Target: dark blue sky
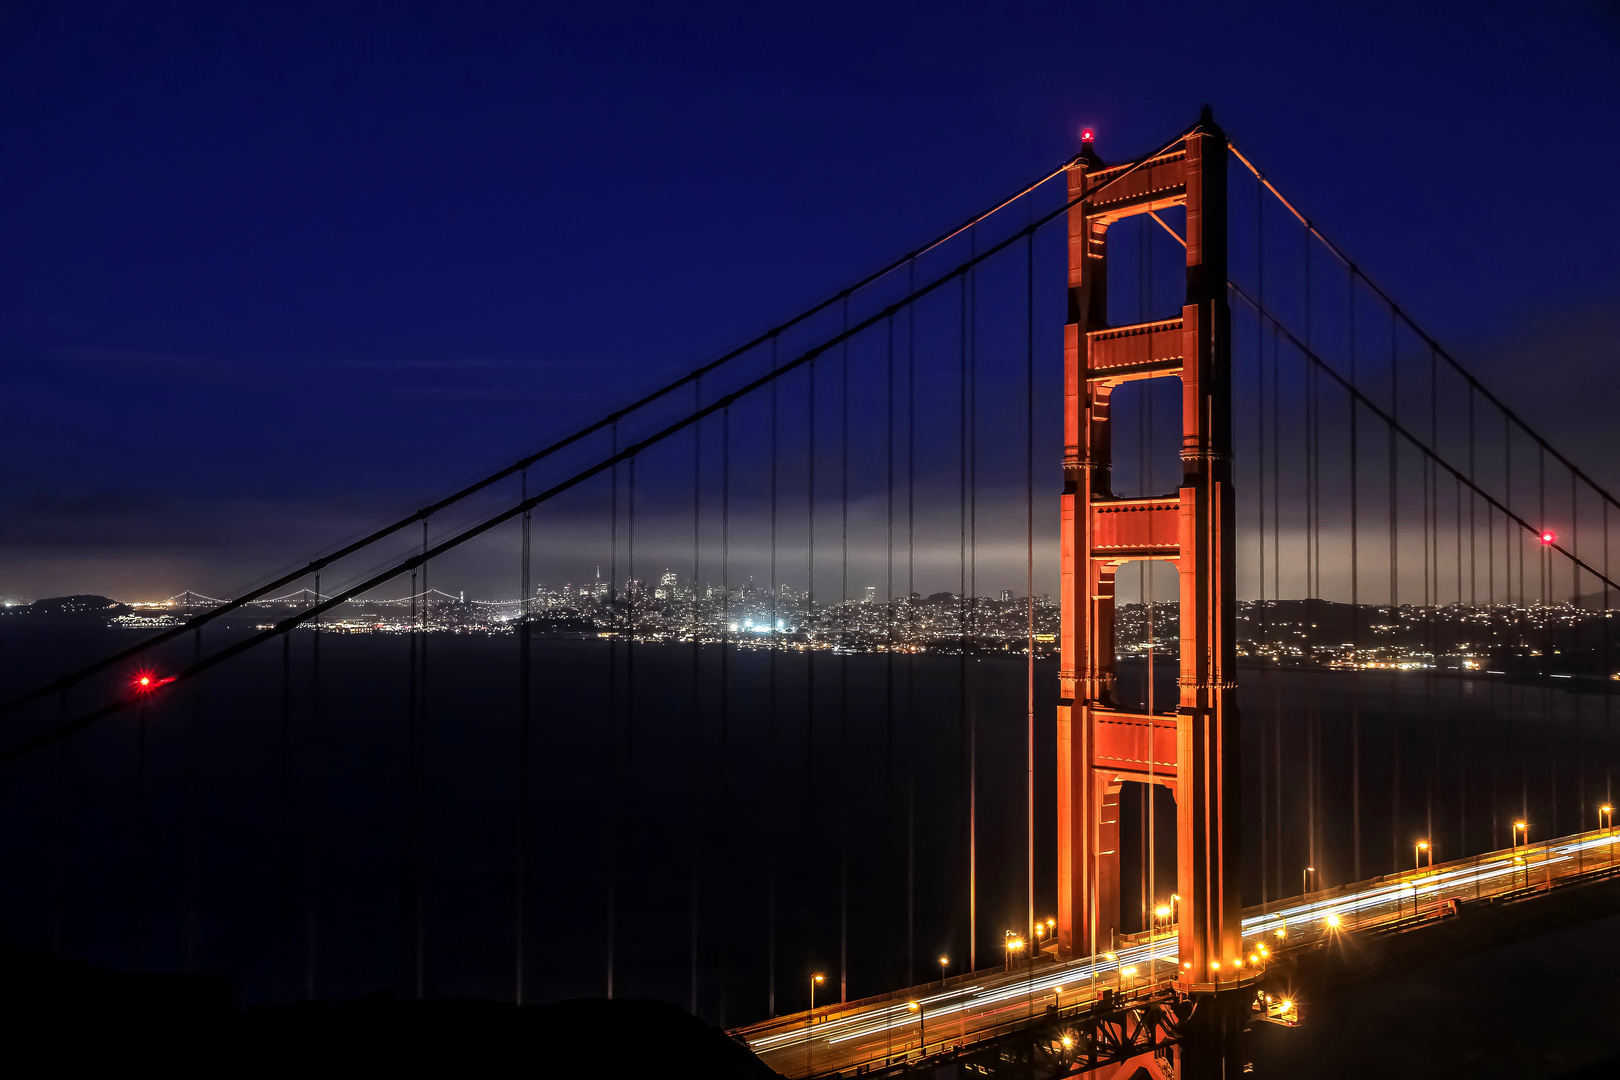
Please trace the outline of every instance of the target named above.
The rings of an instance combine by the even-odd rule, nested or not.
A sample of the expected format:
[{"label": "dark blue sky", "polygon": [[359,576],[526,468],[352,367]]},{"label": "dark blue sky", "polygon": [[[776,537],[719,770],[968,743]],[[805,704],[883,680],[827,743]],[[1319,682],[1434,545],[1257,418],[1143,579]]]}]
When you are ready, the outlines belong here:
[{"label": "dark blue sky", "polygon": [[1208,100],[1231,134],[1434,334],[1605,480],[1620,482],[1612,428],[1620,227],[1603,202],[1620,168],[1620,18],[1602,5],[1087,5],[705,5],[113,4],[17,2],[0,9],[0,597],[92,590],[137,598],[191,586],[225,591],[420,503],[750,336],[1072,154],[1079,124],[1095,125],[1104,156],[1132,155],[1182,128]]}]

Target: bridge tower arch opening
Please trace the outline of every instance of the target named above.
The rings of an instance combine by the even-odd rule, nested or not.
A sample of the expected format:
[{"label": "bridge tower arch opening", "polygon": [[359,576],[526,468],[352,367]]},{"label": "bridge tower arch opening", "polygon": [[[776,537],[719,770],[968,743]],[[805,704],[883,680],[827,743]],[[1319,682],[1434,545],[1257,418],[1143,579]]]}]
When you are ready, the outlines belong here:
[{"label": "bridge tower arch opening", "polygon": [[[1233,496],[1231,482],[1230,318],[1227,297],[1226,138],[1207,110],[1200,123],[1172,147],[1143,162],[1111,167],[1087,152],[1069,170],[1069,271],[1065,350],[1063,494],[1061,500],[1060,678],[1057,726],[1059,951],[1076,956],[1106,946],[1108,926],[1119,926],[1120,875],[1117,792],[1122,780],[1168,785],[1176,793],[1177,931],[1184,987],[1207,992],[1243,980],[1232,960],[1242,957],[1238,779],[1238,717],[1235,704]],[[1176,715],[1152,715],[1120,705],[1115,658],[1115,585],[1120,566],[1140,558],[1168,562],[1176,567],[1179,647]],[[1116,221],[1173,208],[1184,210],[1186,294],[1179,317],[1125,325],[1108,323],[1108,234]],[[1113,438],[1110,411],[1115,389],[1130,382],[1171,376],[1181,379],[1180,478],[1173,494],[1120,497],[1112,489]],[[1148,760],[1174,762],[1164,773],[1146,768]]]}]

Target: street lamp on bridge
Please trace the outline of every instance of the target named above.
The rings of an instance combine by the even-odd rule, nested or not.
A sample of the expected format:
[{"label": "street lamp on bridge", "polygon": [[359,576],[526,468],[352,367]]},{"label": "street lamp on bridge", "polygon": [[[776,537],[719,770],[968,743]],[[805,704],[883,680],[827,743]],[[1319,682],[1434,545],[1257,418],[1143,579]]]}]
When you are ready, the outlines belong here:
[{"label": "street lamp on bridge", "polygon": [[926,1057],[925,1027],[923,1004],[917,1000],[912,1000],[907,1003],[908,1009],[917,1013],[919,1022],[919,1058]]},{"label": "street lamp on bridge", "polygon": [[1529,845],[1528,832],[1528,822],[1521,820],[1513,821],[1512,832],[1513,841],[1512,849],[1516,854],[1521,846],[1525,849],[1522,859],[1516,855],[1513,861],[1524,864],[1524,881],[1528,886],[1528,849]]},{"label": "street lamp on bridge", "polygon": [[1003,970],[1010,971],[1013,954],[1024,949],[1025,941],[1013,931],[1009,930],[1004,933],[1004,946],[1006,950],[1006,958]]},{"label": "street lamp on bridge", "polygon": [[941,989],[943,990],[945,986],[946,976],[946,971],[949,961],[948,955],[941,954],[938,958],[941,971]]},{"label": "street lamp on bridge", "polygon": [[1155,907],[1153,929],[1150,933],[1150,948],[1162,924],[1168,924],[1172,914],[1172,908],[1167,903]]},{"label": "street lamp on bridge", "polygon": [[1426,838],[1415,842],[1414,847],[1414,870],[1421,869],[1420,862],[1426,853],[1429,867],[1432,868],[1433,853],[1430,843]]},{"label": "street lamp on bridge", "polygon": [[813,1045],[811,1039],[811,1027],[813,1023],[814,1003],[814,998],[816,986],[825,981],[825,974],[821,972],[815,972],[810,977],[809,983],[810,997],[810,1007],[807,1013],[805,1042],[806,1046],[806,1076],[810,1075],[813,1071],[811,1067],[812,1061]]}]

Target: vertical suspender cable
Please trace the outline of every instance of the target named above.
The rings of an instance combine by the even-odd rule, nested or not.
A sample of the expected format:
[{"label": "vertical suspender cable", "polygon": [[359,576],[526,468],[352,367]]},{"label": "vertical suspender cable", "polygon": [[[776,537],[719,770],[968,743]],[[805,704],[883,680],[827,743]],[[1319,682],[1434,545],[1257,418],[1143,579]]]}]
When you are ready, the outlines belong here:
[{"label": "vertical suspender cable", "polygon": [[[1424,510],[1424,630],[1431,663],[1438,669],[1438,658],[1435,639],[1434,611],[1438,604],[1440,572],[1437,553],[1439,527],[1438,514],[1438,481],[1432,459],[1422,457]],[[1426,835],[1434,845],[1434,792],[1437,772],[1436,715],[1433,706],[1433,674],[1424,676],[1424,700],[1428,721],[1428,759],[1425,778],[1426,813]],[[1438,450],[1437,427],[1437,360],[1433,348],[1429,350],[1429,390],[1430,448]],[[1449,722],[1442,716],[1438,722],[1445,726],[1449,745]],[[1459,754],[1459,775],[1466,766]]]},{"label": "vertical suspender cable", "polygon": [[[729,744],[731,692],[730,665],[732,634],[729,616],[731,599],[729,584],[730,462],[730,410],[729,406],[722,409],[721,434],[721,484],[722,566],[721,615],[718,818],[723,832],[721,839],[722,862],[729,867],[732,863],[731,828],[729,793]],[[719,970],[719,1024],[724,1029],[726,1020],[731,935],[721,918]]]},{"label": "vertical suspender cable", "polygon": [[967,692],[968,681],[967,594],[967,437],[969,400],[968,377],[968,345],[969,335],[967,279],[965,275],[959,281],[959,422],[958,433],[959,465],[959,585],[956,599],[959,637],[958,661],[958,687],[959,729],[963,743],[961,757],[968,807],[966,835],[969,856],[968,879],[968,935],[969,971],[976,970],[976,870],[974,782],[974,751],[972,731],[972,715]]},{"label": "vertical suspender cable", "polygon": [[1468,591],[1470,608],[1477,604],[1476,509],[1478,498],[1476,492],[1476,425],[1475,410],[1476,394],[1471,384],[1468,388],[1468,480],[1471,489],[1469,495],[1469,572]]},{"label": "vertical suspender cable", "polygon": [[[1304,662],[1314,664],[1315,625],[1317,621],[1315,566],[1313,547],[1315,532],[1315,474],[1316,462],[1315,399],[1316,373],[1307,356],[1302,358],[1304,441],[1304,536],[1305,591],[1302,612]],[[1313,680],[1307,717],[1306,802],[1306,858],[1308,867],[1316,867],[1316,820],[1317,800],[1316,773],[1319,714],[1316,685]],[[1306,348],[1312,348],[1309,263],[1310,237],[1307,231],[1304,235],[1304,332]]]},{"label": "vertical suspender cable", "polygon": [[[968,649],[975,649],[978,632],[976,580],[976,500],[977,456],[976,452],[977,406],[976,376],[977,372],[977,316],[976,293],[977,267],[969,271],[967,286],[968,301],[967,398],[967,591],[964,603]],[[971,664],[967,690],[969,702],[969,785],[970,931],[973,937],[971,948],[976,956],[977,892],[977,717],[975,694],[977,680],[971,679]],[[973,248],[976,254],[976,229],[971,234]]]},{"label": "vertical suspender cable", "polygon": [[[703,771],[701,767],[702,724],[701,715],[702,624],[698,607],[700,571],[702,465],[701,446],[702,424],[693,425],[692,459],[692,568],[689,586],[687,623],[692,636],[691,663],[691,693],[689,727],[689,874],[688,905],[689,909],[688,944],[690,970],[689,1011],[698,1016],[700,935],[700,904]],[[694,412],[702,408],[701,377],[694,381]],[[672,608],[678,608],[677,595],[668,597]]]},{"label": "vertical suspender cable", "polygon": [[[886,539],[886,571],[884,600],[885,624],[885,773],[884,779],[886,864],[892,868],[895,825],[894,788],[895,784],[894,683],[894,655],[896,646],[894,620],[894,539],[895,407],[894,318],[886,319],[887,349],[885,405],[886,500],[887,512]],[[905,962],[908,973],[912,963],[908,940]]]},{"label": "vertical suspender cable", "polygon": [[1026,388],[1026,598],[1027,620],[1026,657],[1026,718],[1027,740],[1026,767],[1026,797],[1027,805],[1026,838],[1027,922],[1032,961],[1038,958],[1039,936],[1035,934],[1034,898],[1035,858],[1035,739],[1034,722],[1035,700],[1035,623],[1033,567],[1034,539],[1033,531],[1034,375],[1034,345],[1033,232],[1026,239]]},{"label": "vertical suspender cable", "polygon": [[[427,815],[430,799],[429,766],[432,737],[429,687],[429,635],[432,629],[431,612],[431,589],[429,583],[429,564],[425,557],[422,563],[422,611],[423,633],[420,646],[419,715],[420,747],[419,761],[418,818],[418,866],[416,880],[416,944],[415,991],[418,998],[425,997],[425,955],[428,893],[427,884],[428,831]],[[423,520],[423,556],[428,550],[429,521]]]},{"label": "vertical suspender cable", "polygon": [[[1540,595],[1538,609],[1535,613],[1538,640],[1540,693],[1538,697],[1543,731],[1550,733],[1544,741],[1543,752],[1547,753],[1550,785],[1549,800],[1551,811],[1551,836],[1559,836],[1557,786],[1557,751],[1548,752],[1548,744],[1552,743],[1548,721],[1550,709],[1549,668],[1550,643],[1548,634],[1551,574],[1551,547],[1545,544],[1538,544],[1538,568],[1540,572]],[[1547,526],[1546,503],[1546,451],[1542,447],[1538,452],[1538,528],[1545,530]]]},{"label": "vertical suspender cable", "polygon": [[[1522,549],[1520,544],[1520,603],[1515,604],[1513,597],[1513,559],[1510,547],[1514,542],[1513,524],[1507,515],[1513,511],[1512,485],[1513,477],[1511,453],[1512,449],[1511,428],[1508,418],[1503,414],[1504,448],[1503,460],[1505,489],[1504,536],[1504,601],[1512,611],[1513,627],[1519,639],[1515,645],[1522,646],[1523,629],[1520,617],[1523,587]],[[1507,741],[1513,756],[1521,790],[1520,820],[1528,820],[1528,805],[1527,778],[1523,755],[1514,744],[1516,727],[1514,717],[1522,703],[1515,685],[1512,704],[1506,714]],[[1522,681],[1524,673],[1521,669],[1518,681]]]},{"label": "vertical suspender cable", "polygon": [[[531,605],[533,592],[531,574],[531,513],[525,510],[520,520],[520,584],[517,633],[518,641],[518,695],[516,753],[517,791],[513,857],[514,905],[514,1003],[521,1006],[525,999],[527,929],[528,829],[530,810],[531,730],[532,687],[531,682]],[[527,472],[526,468],[520,475],[520,499],[527,503]]]},{"label": "vertical suspender cable", "polygon": [[[1274,605],[1280,601],[1280,539],[1281,529],[1279,487],[1282,468],[1279,437],[1280,427],[1279,401],[1281,389],[1278,352],[1280,339],[1277,327],[1273,322],[1272,331],[1271,461],[1272,527],[1272,601]],[[1275,650],[1272,676],[1273,778],[1273,819],[1275,830],[1275,855],[1279,899],[1285,892],[1285,878],[1283,872],[1283,838],[1282,703],[1280,667],[1282,640],[1279,635],[1274,643]],[[1256,496],[1264,499],[1263,489]],[[1257,320],[1257,333],[1261,330]]]},{"label": "vertical suspender cable", "polygon": [[[804,628],[813,634],[816,600],[815,557],[816,451],[816,364],[813,360],[808,368],[807,377],[807,586],[803,608]],[[816,710],[815,648],[811,647],[806,651],[805,774],[805,836],[812,837],[815,821],[815,771],[814,745]],[[812,851],[807,853],[813,860],[818,853]]]},{"label": "vertical suspender cable", "polygon": [[[1306,637],[1306,663],[1313,665],[1318,663],[1314,643],[1318,638],[1321,619],[1320,498],[1320,374],[1308,357],[1304,358],[1307,459],[1306,474],[1306,521],[1305,540],[1307,589],[1306,621],[1309,625]],[[1321,796],[1320,771],[1322,728],[1320,682],[1312,694],[1309,739],[1308,775],[1309,779],[1307,866],[1319,867],[1318,839]],[[1303,233],[1305,342],[1307,350],[1314,350],[1311,284],[1311,236],[1308,230]],[[1316,884],[1320,888],[1319,873]]]},{"label": "vertical suspender cable", "polygon": [[[1359,601],[1359,490],[1358,403],[1353,394],[1348,399],[1349,415],[1350,544],[1352,659],[1355,666],[1351,704],[1351,768],[1353,880],[1362,881],[1361,804],[1361,695],[1363,684],[1360,669],[1360,631],[1362,616]],[[1355,271],[1352,266],[1348,280],[1348,329],[1349,381],[1352,390],[1357,389],[1355,341]]]},{"label": "vertical suspender cable", "polygon": [[[641,592],[635,574],[636,502],[637,457],[630,457],[627,463],[626,503],[627,535],[627,574],[623,595],[626,612],[627,635],[625,683],[625,734],[621,768],[621,814],[618,826],[628,833],[628,822],[633,819],[634,762],[637,710],[636,664],[638,631],[636,617]],[[637,864],[633,856],[625,862],[632,870]],[[633,878],[630,895],[635,896]],[[627,925],[635,925],[632,919]]]},{"label": "vertical suspender cable", "polygon": [[406,779],[404,805],[408,852],[408,869],[404,876],[401,893],[405,943],[408,955],[405,970],[412,972],[410,993],[414,995],[416,958],[416,876],[419,842],[418,834],[417,793],[420,751],[418,638],[421,629],[418,622],[418,573],[413,569],[411,577],[408,643]]},{"label": "vertical suspender cable", "polygon": [[[1502,529],[1513,536],[1513,543],[1518,549],[1518,574],[1520,578],[1520,596],[1513,612],[1520,635],[1520,643],[1523,644],[1526,627],[1524,623],[1524,608],[1526,601],[1523,582],[1529,579],[1524,576],[1524,539],[1516,533],[1512,523],[1503,516]],[[1522,752],[1517,758],[1520,769],[1520,791],[1524,806],[1524,819],[1529,820],[1529,761]],[[1517,687],[1514,713],[1523,712],[1524,704],[1523,671]],[[1502,417],[1502,428],[1507,430],[1507,416]]]},{"label": "vertical suspender cable", "polygon": [[[1494,510],[1487,503],[1485,515],[1485,531],[1487,542],[1487,601],[1489,641],[1497,640],[1501,632],[1495,601]],[[1500,771],[1497,755],[1492,755],[1489,778],[1490,794],[1490,815],[1487,828],[1487,847],[1495,842],[1498,826],[1501,821],[1498,777]],[[1487,680],[1489,691],[1488,706],[1493,722],[1498,718],[1497,705],[1497,681]],[[1509,745],[1506,738],[1500,740],[1503,746]],[[1475,436],[1471,428],[1471,444]]]},{"label": "vertical suspender cable", "polygon": [[[848,859],[851,750],[848,735],[848,692],[849,544],[849,348],[847,339],[841,344],[840,405],[840,476],[841,530],[839,627],[840,658],[838,667],[840,690],[839,716],[840,796],[839,816],[840,934],[840,1003],[848,1001]],[[848,297],[843,303],[842,321],[844,332],[848,329]]]},{"label": "vertical suspender cable", "polygon": [[[1389,623],[1394,642],[1398,644],[1402,620],[1399,607],[1398,566],[1398,441],[1393,425],[1386,423],[1388,472],[1389,570]],[[1402,778],[1402,726],[1397,719],[1398,695],[1393,671],[1387,681],[1391,740],[1391,785],[1392,815],[1391,820],[1392,870],[1399,870],[1402,842],[1399,834]],[[1391,308],[1390,339],[1390,374],[1391,418],[1399,422],[1396,344],[1397,323],[1395,313]]]},{"label": "vertical suspender cable", "polygon": [[[1611,617],[1609,587],[1610,574],[1609,567],[1610,542],[1609,537],[1609,515],[1607,502],[1602,502],[1603,571],[1604,577],[1602,608],[1602,654],[1603,666],[1602,675],[1605,685],[1614,675],[1611,652]],[[1612,731],[1612,709],[1613,691],[1607,688],[1604,694],[1604,748],[1605,804],[1613,805],[1612,775],[1612,757],[1614,750]]]},{"label": "vertical suspender cable", "polygon": [[[281,635],[282,645],[277,764],[279,786],[277,816],[277,856],[279,883],[277,890],[277,938],[286,950],[278,965],[277,978],[296,979],[292,963],[295,909],[293,905],[292,789],[291,632]],[[141,818],[136,816],[137,828]]]},{"label": "vertical suspender cable", "polygon": [[[311,648],[311,680],[310,701],[308,827],[306,838],[305,999],[313,1002],[316,995],[318,943],[318,905],[320,870],[323,779],[324,774],[321,737],[320,682],[320,617],[318,613],[312,621]],[[320,574],[314,574],[315,604],[321,603]]]},{"label": "vertical suspender cable", "polygon": [[[1453,626],[1452,641],[1459,641],[1461,618],[1464,603],[1463,574],[1463,486],[1460,479],[1454,479],[1455,505],[1455,526],[1457,578],[1456,589],[1456,606],[1454,610],[1458,615],[1452,619]],[[1459,779],[1459,837],[1458,854],[1464,856],[1469,853],[1467,822],[1467,784],[1469,773],[1466,760]],[[1462,662],[1459,654],[1459,667]]]},{"label": "vertical suspender cable", "polygon": [[[765,638],[769,644],[768,665],[768,695],[767,770],[776,770],[776,757],[778,690],[778,653],[776,637],[777,617],[777,541],[779,446],[778,414],[779,386],[775,380],[771,383],[769,432],[770,450],[769,477],[769,522],[770,530],[769,553],[769,628]],[[768,900],[767,907],[768,1015],[776,1016],[777,873],[778,863],[774,845],[767,845]],[[771,368],[774,373],[778,363],[778,339],[773,336],[771,343]],[[774,826],[774,812],[767,810],[767,816]],[[775,834],[774,827],[769,830],[770,836]]]},{"label": "vertical suspender cable", "polygon": [[[145,964],[148,901],[150,878],[147,819],[148,815],[147,738],[149,707],[144,698],[136,715],[134,776],[135,796],[131,823],[133,838],[130,937],[130,968],[139,971]],[[284,711],[290,675],[284,651],[283,672],[283,691]],[[283,786],[285,791],[286,760],[283,756]],[[284,830],[283,848],[286,843]]]},{"label": "vertical suspender cable", "polygon": [[[68,856],[68,811],[73,802],[70,786],[74,778],[70,766],[70,752],[66,743],[54,752],[50,815],[50,887],[51,891],[50,954],[53,963],[60,963],[63,956],[63,940],[67,902]],[[186,939],[187,973],[193,973],[195,956],[194,854],[198,807],[195,792],[197,779],[194,769],[187,767],[191,783],[187,788],[191,804],[187,808],[188,834],[188,863]],[[67,721],[67,690],[64,686],[57,694],[59,724]],[[188,740],[188,749],[194,745],[199,689],[194,694],[192,738]]]},{"label": "vertical suspender cable", "polygon": [[[1261,319],[1264,279],[1261,251],[1259,201],[1257,196],[1257,249],[1258,298],[1255,324],[1256,344],[1255,362],[1256,394],[1255,431],[1256,449],[1255,489],[1258,600],[1254,614],[1257,660],[1265,661],[1267,624],[1266,613],[1266,430],[1264,344],[1263,324]],[[1260,825],[1261,841],[1260,862],[1261,904],[1263,911],[1269,903],[1272,860],[1271,845],[1271,809],[1268,739],[1269,727],[1262,718],[1260,725],[1259,765],[1261,818]]]},{"label": "vertical suspender cable", "polygon": [[[609,740],[608,765],[610,777],[609,812],[607,816],[607,855],[606,998],[613,1000],[615,992],[617,870],[618,846],[622,816],[623,779],[619,752],[618,679],[617,665],[619,630],[617,576],[617,544],[619,469],[616,460],[610,471],[610,570],[607,613],[610,628],[608,666],[609,696],[608,719]],[[613,454],[617,457],[619,436],[616,420],[612,427],[611,446]]]},{"label": "vertical suspender cable", "polygon": [[[188,778],[186,902],[185,928],[186,934],[186,974],[195,974],[198,969],[198,940],[202,862],[203,821],[205,814],[205,786],[206,774],[203,739],[205,676],[199,678],[193,690],[189,730],[187,734],[187,774]],[[200,662],[203,653],[202,628],[193,632],[193,664]],[[60,925],[55,935],[55,959],[60,959]]]},{"label": "vertical suspender cable", "polygon": [[[916,955],[916,768],[917,746],[915,691],[916,606],[915,601],[915,522],[916,388],[915,303],[907,305],[907,401],[906,410],[907,436],[907,579],[905,603],[907,616],[906,632],[906,721],[905,742],[907,779],[907,985],[915,984],[914,966]],[[915,262],[908,265],[908,295],[914,292]]]},{"label": "vertical suspender cable", "polygon": [[[1572,605],[1574,609],[1571,619],[1573,632],[1571,646],[1582,653],[1582,633],[1580,582],[1579,537],[1577,479],[1572,471],[1570,475],[1571,515],[1570,521]],[[1583,831],[1586,811],[1586,788],[1584,712],[1582,705],[1582,695],[1576,694],[1571,696],[1575,714],[1576,751],[1575,756],[1576,780],[1576,832]]]}]

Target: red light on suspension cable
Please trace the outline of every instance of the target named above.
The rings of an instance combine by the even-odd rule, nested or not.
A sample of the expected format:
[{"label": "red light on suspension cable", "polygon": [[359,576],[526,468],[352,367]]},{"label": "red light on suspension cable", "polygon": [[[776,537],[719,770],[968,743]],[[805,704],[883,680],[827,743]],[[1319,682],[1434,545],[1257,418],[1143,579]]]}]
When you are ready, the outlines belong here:
[{"label": "red light on suspension cable", "polygon": [[155,673],[149,670],[144,670],[136,673],[131,682],[131,688],[136,694],[145,695],[153,693],[160,687],[174,681],[174,677],[158,678]]},{"label": "red light on suspension cable", "polygon": [[1556,542],[1556,534],[1550,530],[1543,530],[1540,534],[1539,539],[1544,546],[1549,546]]}]

